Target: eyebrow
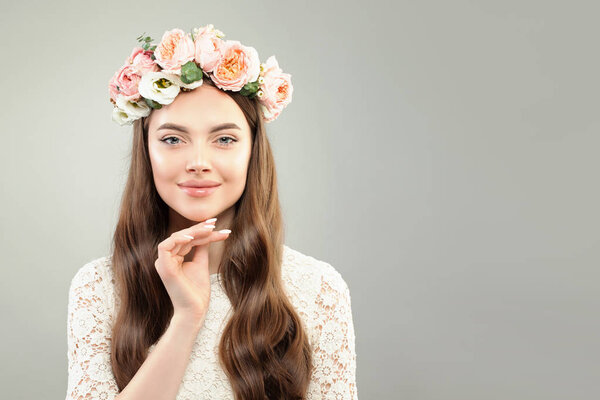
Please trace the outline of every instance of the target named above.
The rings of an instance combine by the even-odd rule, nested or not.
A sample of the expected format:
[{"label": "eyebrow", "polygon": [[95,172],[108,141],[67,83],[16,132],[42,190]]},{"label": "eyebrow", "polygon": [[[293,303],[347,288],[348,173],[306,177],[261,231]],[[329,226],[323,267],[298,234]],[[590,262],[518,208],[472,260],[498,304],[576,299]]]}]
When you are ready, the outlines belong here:
[{"label": "eyebrow", "polygon": [[[242,130],[237,124],[229,122],[214,126],[209,133],[213,133],[221,130],[230,129],[235,129]],[[164,123],[156,130],[167,129],[171,129],[183,132],[188,134],[188,129],[181,125],[173,123]]]}]

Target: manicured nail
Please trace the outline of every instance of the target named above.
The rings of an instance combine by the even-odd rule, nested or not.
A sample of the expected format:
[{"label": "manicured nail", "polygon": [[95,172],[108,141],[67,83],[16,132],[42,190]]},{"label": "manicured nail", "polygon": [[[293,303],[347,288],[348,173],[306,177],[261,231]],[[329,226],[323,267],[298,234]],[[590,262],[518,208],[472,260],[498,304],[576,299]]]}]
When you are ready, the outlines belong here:
[{"label": "manicured nail", "polygon": [[209,223],[214,222],[218,219],[216,218],[212,218],[207,220],[206,219],[205,223]]},{"label": "manicured nail", "polygon": [[210,229],[216,228],[215,227],[215,225],[205,225],[205,228]]},{"label": "manicured nail", "polygon": [[194,239],[194,237],[190,235],[184,234],[183,236],[189,239]]},{"label": "manicured nail", "polygon": [[217,232],[221,233],[225,233],[226,234],[231,233],[231,230],[227,229],[224,229]]}]

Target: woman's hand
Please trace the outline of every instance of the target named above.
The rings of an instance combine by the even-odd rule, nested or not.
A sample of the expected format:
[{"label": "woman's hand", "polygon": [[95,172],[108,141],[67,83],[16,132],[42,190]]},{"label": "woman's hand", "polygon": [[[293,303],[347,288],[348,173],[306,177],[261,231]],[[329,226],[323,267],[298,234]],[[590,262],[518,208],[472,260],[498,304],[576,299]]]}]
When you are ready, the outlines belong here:
[{"label": "woman's hand", "polygon": [[[210,299],[210,286],[208,254],[210,243],[215,241],[224,240],[228,237],[229,233],[213,232],[215,218],[213,218],[188,228],[175,232],[158,245],[158,258],[155,263],[156,269],[172,301],[175,315],[190,319],[202,323],[207,312]],[[192,260],[184,263],[184,258],[190,251],[192,247],[196,247]]]}]

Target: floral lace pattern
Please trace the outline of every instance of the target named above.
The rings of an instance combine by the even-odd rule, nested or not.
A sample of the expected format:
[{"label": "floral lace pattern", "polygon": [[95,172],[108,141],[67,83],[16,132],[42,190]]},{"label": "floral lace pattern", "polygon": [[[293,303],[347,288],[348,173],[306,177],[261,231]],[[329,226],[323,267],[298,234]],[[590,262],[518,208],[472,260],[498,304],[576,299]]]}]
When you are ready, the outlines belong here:
[{"label": "floral lace pattern", "polygon": [[[355,338],[349,289],[339,272],[330,265],[284,245],[282,277],[287,294],[306,327],[309,340],[313,347],[313,372],[305,399],[357,399]],[[93,399],[112,400],[118,392],[110,360],[110,345],[113,322],[118,310],[119,300],[111,267],[110,255],[90,261],[78,270],[70,283],[67,324],[68,362],[68,384],[66,400],[81,399]],[[219,281],[220,274],[212,274],[211,278],[211,299],[205,321],[197,336],[176,400],[219,399],[234,399],[230,384],[218,361],[218,345],[223,330],[231,312],[231,304]],[[149,353],[155,348],[151,345]]]}]

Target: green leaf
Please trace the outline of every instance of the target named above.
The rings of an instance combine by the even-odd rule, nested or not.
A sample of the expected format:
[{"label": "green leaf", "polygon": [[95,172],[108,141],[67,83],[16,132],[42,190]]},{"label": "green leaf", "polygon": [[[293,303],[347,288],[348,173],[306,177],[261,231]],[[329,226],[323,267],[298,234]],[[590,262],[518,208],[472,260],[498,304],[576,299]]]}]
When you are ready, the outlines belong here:
[{"label": "green leaf", "polygon": [[181,78],[182,82],[188,84],[202,79],[203,73],[202,75],[202,70],[198,67],[194,61],[189,61],[183,65],[182,64],[181,71]]},{"label": "green leaf", "polygon": [[241,94],[248,97],[253,98],[255,97],[257,92],[259,88],[259,84],[257,79],[256,81],[247,83],[240,91],[240,95]]},{"label": "green leaf", "polygon": [[144,44],[141,45],[141,46],[144,50],[148,50],[150,45],[153,40],[150,36],[144,36],[145,34],[145,32],[137,38],[137,41]]},{"label": "green leaf", "polygon": [[162,108],[162,104],[159,103],[150,99],[144,98],[143,98],[147,105],[154,109],[158,109]]}]

